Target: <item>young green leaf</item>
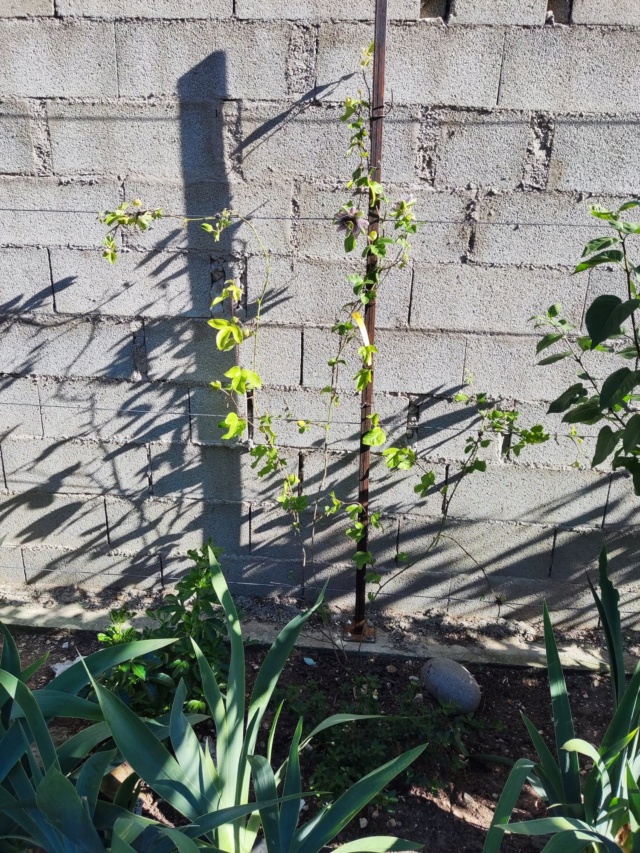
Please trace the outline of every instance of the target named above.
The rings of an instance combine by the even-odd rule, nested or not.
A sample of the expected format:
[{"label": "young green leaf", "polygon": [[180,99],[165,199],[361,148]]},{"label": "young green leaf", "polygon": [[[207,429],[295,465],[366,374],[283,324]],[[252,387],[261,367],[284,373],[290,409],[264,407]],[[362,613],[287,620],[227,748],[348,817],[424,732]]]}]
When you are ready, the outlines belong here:
[{"label": "young green leaf", "polygon": [[592,468],[605,461],[614,451],[620,439],[620,430],[613,431],[609,425],[605,425],[601,429],[598,436],[594,455],[592,461]]}]

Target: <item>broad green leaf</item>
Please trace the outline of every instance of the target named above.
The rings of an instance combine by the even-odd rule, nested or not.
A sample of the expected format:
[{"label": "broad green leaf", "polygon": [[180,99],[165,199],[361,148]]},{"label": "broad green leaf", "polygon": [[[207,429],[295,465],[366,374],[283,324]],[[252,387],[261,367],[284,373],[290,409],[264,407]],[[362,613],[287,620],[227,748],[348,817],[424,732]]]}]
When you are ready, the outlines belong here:
[{"label": "broad green leaf", "polygon": [[363,445],[375,447],[383,445],[386,440],[386,434],[381,427],[373,427],[364,434],[361,440]]},{"label": "broad green leaf", "polygon": [[614,712],[622,698],[625,689],[626,681],[620,612],[619,607],[620,595],[608,577],[608,559],[605,545],[599,554],[599,583],[601,595],[597,593],[588,574],[587,579],[598,610],[607,645],[611,675],[611,684],[613,692],[613,706]]},{"label": "broad green leaf", "polygon": [[633,390],[640,382],[640,371],[631,371],[628,367],[623,367],[610,374],[603,383],[600,395],[600,409],[604,410],[622,402],[623,398]]},{"label": "broad green leaf", "polygon": [[528,759],[519,759],[514,765],[506,782],[497,804],[491,824],[484,843],[483,853],[497,853],[500,849],[504,835],[505,827],[513,825],[508,823],[525,783],[535,767],[535,763]]},{"label": "broad green leaf", "polygon": [[109,767],[117,754],[115,750],[99,751],[89,757],[80,770],[76,784],[76,790],[79,797],[85,800],[91,817],[93,817],[97,800],[104,777]]},{"label": "broad green leaf", "polygon": [[576,383],[571,386],[552,402],[547,410],[549,414],[554,413],[560,413],[565,411],[582,399],[587,396],[587,391],[582,383]]},{"label": "broad green leaf", "polygon": [[[301,791],[301,776],[299,756],[302,731],[302,719],[299,719],[290,748],[283,790],[284,796],[291,796]],[[300,802],[293,800],[282,805],[280,811],[280,847],[281,853],[288,853],[296,830],[299,816]]]},{"label": "broad green leaf", "polygon": [[610,337],[621,333],[620,325],[640,306],[640,301],[635,299],[629,300],[623,303],[619,297],[607,294],[596,297],[585,314],[585,322],[591,342],[591,349],[594,349]]},{"label": "broad green leaf", "polygon": [[[277,799],[277,790],[275,777],[272,768],[264,757],[255,755],[247,757],[252,769],[252,776],[256,799],[260,801],[273,801]],[[260,810],[263,831],[268,853],[288,853],[288,848],[280,848],[280,819],[278,806],[273,805]],[[296,799],[296,809],[299,809],[300,801]],[[299,790],[293,793],[299,794]]]},{"label": "broad green leaf", "polygon": [[640,414],[636,413],[629,418],[626,422],[622,440],[623,442],[623,448],[626,453],[630,453],[635,450],[640,442]]},{"label": "broad green leaf", "polygon": [[558,341],[564,338],[564,334],[560,333],[548,333],[542,338],[541,338],[536,347],[536,353],[538,354],[552,345]]},{"label": "broad green leaf", "polygon": [[579,263],[575,268],[574,273],[578,273],[592,268],[598,265],[614,263],[620,263],[623,259],[623,252],[618,249],[611,249],[609,250],[603,251]]},{"label": "broad green leaf", "polygon": [[592,461],[592,468],[605,461],[614,451],[620,439],[620,430],[613,431],[609,425],[605,425],[601,429],[598,435],[595,452]]},{"label": "broad green leaf", "polygon": [[619,238],[615,236],[606,236],[602,237],[596,238],[586,244],[581,257],[585,257],[610,247],[615,244],[619,243]]},{"label": "broad green leaf", "polygon": [[32,693],[24,683],[10,673],[0,670],[0,684],[9,695],[19,706],[24,716],[40,754],[45,771],[52,767],[58,767],[58,760],[55,748],[53,744],[44,718]]},{"label": "broad green leaf", "polygon": [[541,736],[536,728],[523,712],[520,713],[531,738],[546,778],[552,789],[551,791],[546,791],[549,803],[554,803],[561,802],[563,798],[563,788],[562,775],[558,764]]},{"label": "broad green leaf", "polygon": [[569,357],[572,356],[572,352],[568,350],[547,357],[543,359],[538,362],[538,366],[544,366],[552,364]]},{"label": "broad green leaf", "polygon": [[0,657],[0,668],[8,672],[17,678],[21,678],[22,672],[18,649],[12,636],[7,627],[0,621],[0,631],[3,636],[3,642],[2,653]]},{"label": "broad green leaf", "polygon": [[580,404],[565,414],[561,420],[565,423],[581,423],[591,425],[599,421],[603,418],[599,403],[599,398],[593,398],[584,403]]}]

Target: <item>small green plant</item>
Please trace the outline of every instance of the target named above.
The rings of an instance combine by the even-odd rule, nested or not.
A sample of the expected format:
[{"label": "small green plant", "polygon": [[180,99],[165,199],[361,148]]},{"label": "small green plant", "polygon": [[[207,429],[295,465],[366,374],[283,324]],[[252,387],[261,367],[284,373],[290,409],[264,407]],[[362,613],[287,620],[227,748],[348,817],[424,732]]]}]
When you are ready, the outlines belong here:
[{"label": "small green plant", "polygon": [[[544,607],[544,629],[555,736],[555,756],[534,725],[523,713],[522,717],[538,756],[538,760],[520,759],[514,765],[497,806],[484,848],[484,853],[498,853],[505,833],[552,836],[544,848],[545,853],[575,853],[625,850],[634,853],[640,848],[640,663],[627,685],[625,672],[618,593],[608,576],[606,549],[600,554],[599,577],[600,595],[589,581],[605,635],[611,674],[613,711],[611,722],[598,748],[576,736],[564,676],[548,611]],[[526,781],[530,783],[538,796],[548,803],[549,816],[513,824],[509,821],[518,798]],[[592,763],[591,769],[583,776],[578,759],[581,754]]]},{"label": "small green plant", "polygon": [[[322,595],[314,607],[294,618],[273,642],[258,672],[247,710],[244,645],[239,618],[214,551],[207,549],[213,587],[224,611],[230,654],[226,691],[222,691],[220,683],[197,643],[192,641],[200,670],[204,694],[216,731],[214,760],[209,742],[200,743],[183,712],[186,689],[182,680],[176,690],[170,717],[171,752],[149,730],[136,714],[113,693],[92,679],[100,707],[118,750],[142,779],[190,823],[180,829],[181,850],[215,849],[231,853],[250,853],[261,825],[271,853],[319,853],[374,796],[423,752],[424,745],[408,751],[359,779],[350,789],[298,829],[302,797],[299,754],[311,738],[336,725],[357,719],[356,715],[342,714],[326,718],[302,741],[302,721],[298,724],[285,764],[274,772],[271,767],[271,757],[281,705],[270,726],[266,756],[256,755],[256,746],[267,710],[283,668],[306,621],[322,603]],[[416,845],[394,838],[376,837],[340,848],[346,853],[358,850],[379,851],[417,849]],[[258,803],[248,803],[252,780]],[[202,839],[199,847],[187,844],[188,840]],[[161,842],[153,849],[162,853],[166,849]]]},{"label": "small green plant", "polygon": [[[452,715],[446,708],[416,703],[415,698],[419,688],[409,683],[404,690],[385,697],[385,688],[377,674],[351,676],[346,674],[331,703],[313,678],[303,685],[289,684],[275,695],[284,701],[284,713],[303,718],[309,731],[328,715],[331,708],[335,713],[354,714],[367,718],[354,723],[347,723],[338,730],[328,731],[316,736],[314,747],[309,756],[308,786],[315,791],[331,791],[334,795],[346,791],[362,774],[372,770],[390,755],[402,748],[429,742],[429,765],[440,773],[447,774],[463,767],[465,751],[461,738],[483,724],[469,716]],[[418,780],[427,787],[437,787],[438,778],[427,778],[422,768],[413,764],[396,780],[403,785]],[[392,811],[398,797],[394,788],[386,788],[371,802],[378,807]],[[380,711],[383,699],[391,705],[382,717]]]},{"label": "small green plant", "polygon": [[[164,647],[173,642],[170,638],[126,643],[100,651],[75,664],[52,680],[44,689],[30,690],[26,683],[45,662],[47,655],[26,668],[22,667],[17,647],[8,629],[0,623],[3,645],[0,660],[0,849],[5,853],[15,853],[36,847],[51,853],[110,850],[114,838],[113,851],[128,849],[116,846],[122,831],[133,822],[142,820],[129,812],[139,777],[133,776],[119,786],[113,801],[104,799],[101,789],[105,775],[121,762],[98,704],[82,697],[92,677],[98,677],[108,668]],[[91,723],[58,745],[53,744],[49,723],[55,718],[67,718]],[[168,720],[142,722],[152,738],[166,738],[169,734]],[[191,718],[193,722],[203,719],[199,716]]]},{"label": "small green plant", "polygon": [[[159,608],[146,611],[146,615],[154,624],[140,631],[128,624],[136,614],[124,608],[110,612],[111,623],[104,633],[98,634],[98,641],[110,647],[140,639],[176,638],[171,646],[141,658],[122,662],[102,679],[102,683],[114,692],[138,714],[161,714],[169,711],[179,682],[184,681],[186,693],[186,709],[191,712],[203,712],[205,708],[200,672],[195,652],[191,640],[195,640],[211,666],[224,683],[229,657],[223,611],[212,583],[207,554],[204,550],[187,552],[196,565],[176,584],[175,593],[165,595]],[[221,549],[213,549],[215,554],[219,554]]]},{"label": "small green plant", "polygon": [[[613,230],[609,235],[597,237],[587,243],[574,272],[581,273],[599,266],[612,266],[620,272],[619,284],[624,287],[625,298],[612,294],[597,295],[585,313],[586,335],[581,335],[574,325],[563,316],[560,304],[551,305],[545,314],[534,317],[535,327],[546,331],[537,346],[537,352],[541,353],[553,347],[555,351],[541,359],[539,365],[549,365],[567,359],[573,360],[578,370],[577,381],[567,388],[549,407],[549,413],[563,413],[563,422],[569,424],[574,432],[582,425],[590,426],[601,422],[591,466],[601,465],[610,457],[613,469],[626,469],[632,477],[635,493],[640,496],[640,394],[635,392],[640,384],[640,339],[638,331],[640,268],[632,258],[629,244],[632,238],[640,234],[640,223],[627,221],[624,216],[625,212],[640,207],[640,199],[631,199],[613,211],[594,204],[590,213]],[[604,359],[613,362],[614,370],[610,372],[602,366]]]}]

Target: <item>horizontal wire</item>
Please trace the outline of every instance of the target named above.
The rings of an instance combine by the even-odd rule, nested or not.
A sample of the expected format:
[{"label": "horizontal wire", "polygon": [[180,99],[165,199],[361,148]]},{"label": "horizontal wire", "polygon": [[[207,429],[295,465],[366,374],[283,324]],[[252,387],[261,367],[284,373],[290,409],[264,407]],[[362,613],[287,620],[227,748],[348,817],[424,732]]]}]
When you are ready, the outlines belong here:
[{"label": "horizontal wire", "polygon": [[[585,228],[603,228],[607,227],[596,223],[592,223],[588,221],[584,223],[571,223],[536,221],[529,221],[525,220],[513,221],[475,219],[471,220],[463,218],[461,219],[430,219],[412,220],[416,225],[445,224],[474,224],[508,226],[515,227],[527,226]],[[269,216],[249,215],[245,218],[250,221],[289,221],[293,222],[300,221],[323,221],[335,224],[333,217],[310,216]],[[75,213],[96,215],[96,210],[90,210],[34,209],[6,208],[0,208],[0,212],[21,213],[47,213],[66,214]],[[179,219],[183,217],[172,215]],[[151,233],[150,230],[144,233]]]}]

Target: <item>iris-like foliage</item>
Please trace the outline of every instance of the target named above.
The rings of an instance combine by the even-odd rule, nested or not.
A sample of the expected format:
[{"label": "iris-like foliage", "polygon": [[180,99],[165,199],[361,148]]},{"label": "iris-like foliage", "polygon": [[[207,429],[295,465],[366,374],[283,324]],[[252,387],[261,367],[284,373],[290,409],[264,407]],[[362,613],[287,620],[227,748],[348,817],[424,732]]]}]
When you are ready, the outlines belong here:
[{"label": "iris-like foliage", "polygon": [[[639,731],[640,719],[640,663],[627,685],[625,674],[618,593],[608,576],[607,554],[604,548],[600,555],[599,574],[600,595],[589,581],[606,638],[612,684],[612,719],[599,748],[575,736],[565,680],[548,611],[544,607],[544,629],[555,736],[555,755],[547,745],[531,721],[523,714],[523,719],[538,756],[538,760],[519,759],[514,765],[499,801],[484,847],[484,853],[497,853],[505,833],[552,836],[544,848],[545,853],[580,853],[584,851],[628,851],[634,853],[640,849],[640,791],[638,784],[640,773]],[[538,795],[548,803],[548,817],[516,823],[508,822],[526,781],[530,783]],[[583,777],[580,772],[578,755],[586,756],[592,763],[592,769]]]}]

